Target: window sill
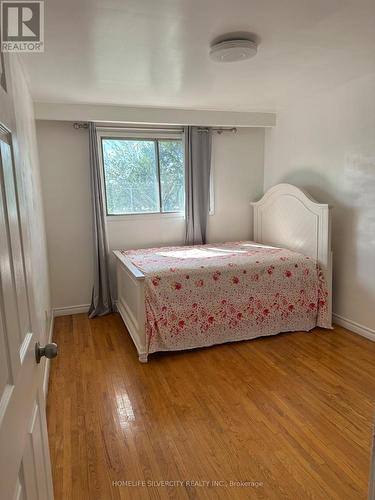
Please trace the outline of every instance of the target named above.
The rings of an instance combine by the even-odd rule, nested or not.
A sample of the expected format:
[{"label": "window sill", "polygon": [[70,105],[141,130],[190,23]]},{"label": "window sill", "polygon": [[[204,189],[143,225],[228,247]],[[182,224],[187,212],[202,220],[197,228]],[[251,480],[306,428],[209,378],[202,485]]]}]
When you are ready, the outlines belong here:
[{"label": "window sill", "polygon": [[184,213],[179,213],[146,213],[123,215],[107,215],[106,218],[107,222],[121,222],[133,220],[141,221],[142,220],[150,220],[173,219],[177,219],[184,220],[185,218]]}]

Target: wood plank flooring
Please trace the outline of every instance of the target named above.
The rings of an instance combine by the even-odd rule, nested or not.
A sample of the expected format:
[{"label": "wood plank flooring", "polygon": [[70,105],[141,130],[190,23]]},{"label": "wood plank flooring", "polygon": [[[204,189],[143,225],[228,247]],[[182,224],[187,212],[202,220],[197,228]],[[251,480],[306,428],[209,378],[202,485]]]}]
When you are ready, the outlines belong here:
[{"label": "wood plank flooring", "polygon": [[58,357],[52,362],[47,409],[51,456],[56,500],[100,500],[145,498],[206,499],[331,499],[350,500],[366,498],[370,456],[370,445],[375,404],[375,344],[338,327],[331,331],[317,329],[310,333],[294,333],[186,352],[152,355],[148,364],[139,364],[136,352],[119,315],[115,314],[89,321],[85,315],[60,317],[55,320],[54,338],[60,349]]}]

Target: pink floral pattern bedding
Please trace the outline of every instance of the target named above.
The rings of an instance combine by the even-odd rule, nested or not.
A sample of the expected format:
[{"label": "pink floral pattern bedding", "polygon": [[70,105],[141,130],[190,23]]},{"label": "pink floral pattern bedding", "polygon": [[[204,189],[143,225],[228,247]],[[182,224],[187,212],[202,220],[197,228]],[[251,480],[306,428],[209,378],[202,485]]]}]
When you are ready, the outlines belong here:
[{"label": "pink floral pattern bedding", "polygon": [[121,252],[145,274],[146,337],[148,352],[188,349],[276,334],[281,332],[302,330],[307,332],[316,326],[331,328],[327,304],[327,289],[323,273],[315,261],[298,253],[283,249],[264,246],[249,241],[187,247],[172,247],[126,251]]}]

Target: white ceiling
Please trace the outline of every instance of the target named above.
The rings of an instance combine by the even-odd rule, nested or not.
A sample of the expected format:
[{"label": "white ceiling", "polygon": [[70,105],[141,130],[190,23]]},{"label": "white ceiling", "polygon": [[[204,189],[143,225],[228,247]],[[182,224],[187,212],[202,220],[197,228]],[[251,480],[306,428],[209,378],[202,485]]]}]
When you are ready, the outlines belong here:
[{"label": "white ceiling", "polygon": [[[375,73],[375,0],[46,0],[45,5],[46,14],[45,33],[45,53],[23,55],[29,75],[33,98],[37,101],[73,103],[106,103],[139,106],[155,106],[247,111],[273,111],[293,99],[305,98],[326,88],[334,88],[351,80]],[[217,64],[208,58],[209,42],[225,32],[246,31],[256,33],[260,38],[259,54],[252,59],[238,63]]]}]

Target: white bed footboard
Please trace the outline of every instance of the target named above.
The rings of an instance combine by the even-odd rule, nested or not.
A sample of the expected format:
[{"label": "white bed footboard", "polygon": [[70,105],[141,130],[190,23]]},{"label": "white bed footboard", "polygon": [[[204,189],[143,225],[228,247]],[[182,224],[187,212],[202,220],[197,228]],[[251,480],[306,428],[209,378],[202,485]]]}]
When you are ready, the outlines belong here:
[{"label": "white bed footboard", "polygon": [[137,350],[140,362],[147,362],[147,354],[145,332],[145,312],[144,289],[144,274],[137,268],[119,251],[114,251],[116,258],[116,271],[118,296],[117,301],[117,308],[131,336]]}]

